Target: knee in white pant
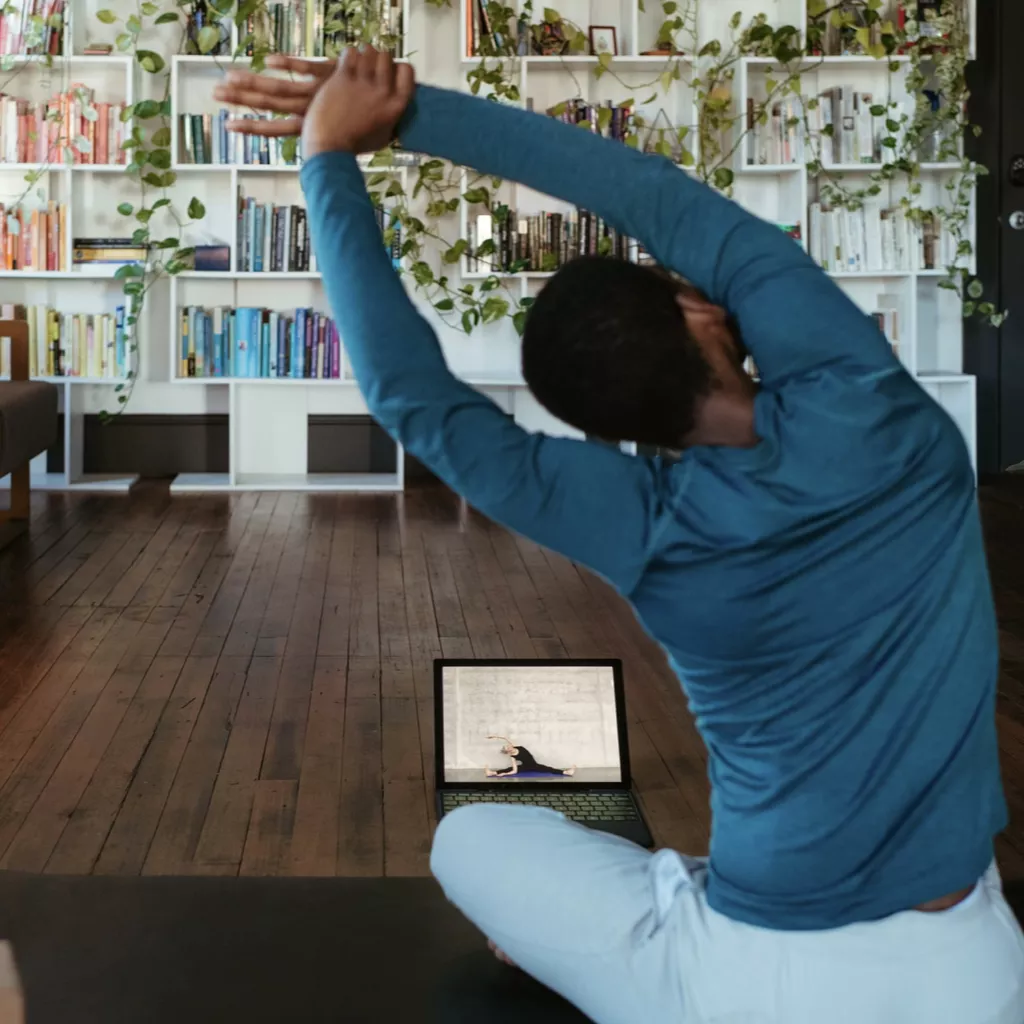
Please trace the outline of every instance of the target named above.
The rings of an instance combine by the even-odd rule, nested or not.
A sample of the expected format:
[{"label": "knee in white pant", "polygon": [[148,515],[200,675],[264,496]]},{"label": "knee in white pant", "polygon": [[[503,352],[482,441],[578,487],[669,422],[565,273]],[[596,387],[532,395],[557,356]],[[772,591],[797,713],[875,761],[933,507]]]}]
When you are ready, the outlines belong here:
[{"label": "knee in white pant", "polygon": [[485,805],[470,805],[451,812],[442,818],[435,833],[431,855],[431,870],[445,889],[455,878],[464,873],[467,862],[486,855],[485,844],[489,844],[488,832],[493,830],[493,818],[487,822],[495,808]]}]

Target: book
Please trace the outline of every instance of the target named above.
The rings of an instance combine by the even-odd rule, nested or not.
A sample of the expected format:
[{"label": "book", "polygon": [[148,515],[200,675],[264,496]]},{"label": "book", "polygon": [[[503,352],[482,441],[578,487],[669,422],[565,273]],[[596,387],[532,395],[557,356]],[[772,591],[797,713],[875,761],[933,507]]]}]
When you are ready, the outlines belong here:
[{"label": "book", "polygon": [[64,36],[63,25],[66,18],[65,0],[7,0],[0,11],[0,55],[59,56],[64,54]]},{"label": "book", "polygon": [[[5,318],[25,320],[29,326],[29,374],[34,377],[67,377],[112,380],[125,378],[128,370],[129,339],[126,333],[124,306],[118,306],[113,313],[94,314],[61,312],[46,305],[4,305],[1,312]],[[0,375],[10,376],[10,354],[8,340],[4,338],[0,348]]]},{"label": "book", "polygon": [[262,308],[245,308],[188,306],[179,310],[178,359],[180,377],[235,377],[259,379],[340,379],[343,374],[340,339],[334,321],[324,313],[308,308],[300,308],[288,313]]},{"label": "book", "polygon": [[22,206],[11,209],[0,203],[0,253],[5,271],[67,271],[66,252],[66,211],[64,205],[51,200],[42,208],[27,210]]},{"label": "book", "polygon": [[179,135],[178,158],[180,163],[195,164],[285,166],[298,166],[301,162],[301,145],[297,146],[295,158],[285,152],[286,140],[251,137],[227,131],[227,121],[233,119],[268,119],[269,115],[248,113],[236,114],[224,108],[214,114],[178,114]]}]

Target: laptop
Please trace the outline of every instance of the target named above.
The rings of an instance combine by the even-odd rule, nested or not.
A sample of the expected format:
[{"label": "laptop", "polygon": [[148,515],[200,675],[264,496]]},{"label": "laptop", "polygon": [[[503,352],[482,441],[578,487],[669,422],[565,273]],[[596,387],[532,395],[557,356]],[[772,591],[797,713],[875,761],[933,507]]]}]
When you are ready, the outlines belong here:
[{"label": "laptop", "polygon": [[649,848],[655,845],[631,787],[621,661],[615,660],[435,660],[435,782],[438,816],[472,803],[546,806],[585,826],[622,837]]}]

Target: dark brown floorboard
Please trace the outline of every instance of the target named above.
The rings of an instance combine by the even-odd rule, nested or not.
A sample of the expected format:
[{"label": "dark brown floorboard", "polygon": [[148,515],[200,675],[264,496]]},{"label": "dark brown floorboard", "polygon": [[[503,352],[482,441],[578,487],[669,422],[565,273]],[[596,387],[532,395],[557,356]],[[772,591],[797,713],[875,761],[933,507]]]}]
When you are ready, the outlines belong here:
[{"label": "dark brown floorboard", "polygon": [[[605,584],[573,565],[478,517],[442,488],[420,488],[398,498],[289,494],[171,497],[164,486],[146,485],[127,497],[35,494],[30,532],[0,554],[0,868],[56,873],[167,874],[421,875],[427,872],[433,808],[432,660],[436,657],[621,657],[625,663],[631,746],[638,791],[659,842],[699,853],[706,848],[709,826],[706,756],[674,676],[626,606]],[[1005,874],[1024,879],[1024,545],[1024,484],[1011,480],[981,490],[1001,634],[1002,660],[998,705],[1000,740],[1013,823],[997,844]]]}]

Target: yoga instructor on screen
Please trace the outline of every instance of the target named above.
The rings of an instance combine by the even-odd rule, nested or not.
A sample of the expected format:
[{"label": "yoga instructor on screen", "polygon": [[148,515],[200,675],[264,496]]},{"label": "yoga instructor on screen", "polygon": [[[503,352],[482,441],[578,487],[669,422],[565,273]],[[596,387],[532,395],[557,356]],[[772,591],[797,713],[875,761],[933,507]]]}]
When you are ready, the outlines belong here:
[{"label": "yoga instructor on screen", "polygon": [[500,751],[512,760],[511,767],[496,772],[485,765],[485,773],[487,777],[500,777],[527,774],[562,776],[573,776],[576,771],[576,765],[566,769],[558,769],[538,763],[529,750],[520,745],[513,744],[511,740],[506,737],[491,735],[486,738],[493,740],[504,740],[504,745]]}]

